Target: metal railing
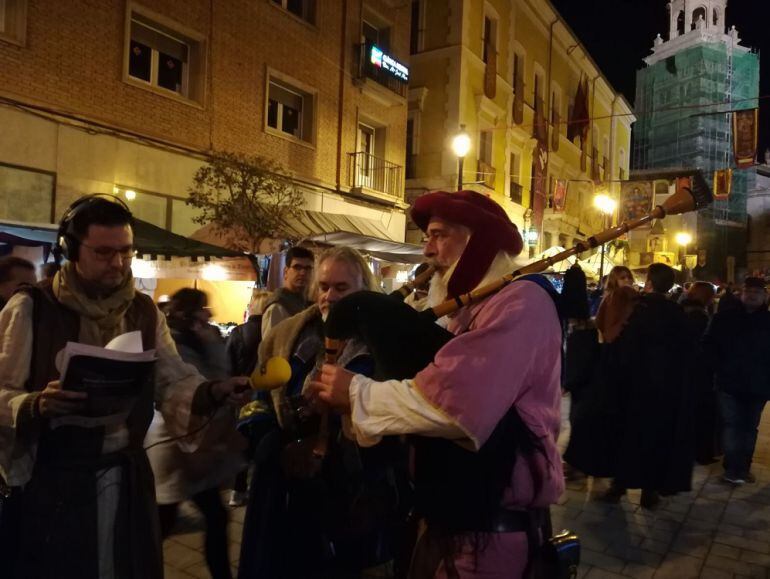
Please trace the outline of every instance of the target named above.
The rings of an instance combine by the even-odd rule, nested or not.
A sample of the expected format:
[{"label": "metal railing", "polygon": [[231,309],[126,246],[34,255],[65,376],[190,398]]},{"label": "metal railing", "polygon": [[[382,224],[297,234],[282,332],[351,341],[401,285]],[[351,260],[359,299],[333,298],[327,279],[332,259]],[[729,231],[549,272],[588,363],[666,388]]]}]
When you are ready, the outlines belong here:
[{"label": "metal railing", "polygon": [[523,196],[523,187],[521,184],[511,181],[510,184],[510,191],[509,195],[512,202],[519,204],[523,203],[522,202]]},{"label": "metal railing", "polygon": [[482,160],[478,160],[478,164],[477,181],[478,181],[487,187],[494,189],[495,183],[496,171],[494,167]]},{"label": "metal railing", "polygon": [[369,42],[358,46],[359,78],[369,78],[400,96],[406,98],[408,90],[407,83],[399,79],[382,68],[374,65],[369,58],[372,46]]},{"label": "metal railing", "polygon": [[348,153],[348,185],[353,188],[364,188],[397,197],[402,199],[402,166],[390,162],[365,152]]}]

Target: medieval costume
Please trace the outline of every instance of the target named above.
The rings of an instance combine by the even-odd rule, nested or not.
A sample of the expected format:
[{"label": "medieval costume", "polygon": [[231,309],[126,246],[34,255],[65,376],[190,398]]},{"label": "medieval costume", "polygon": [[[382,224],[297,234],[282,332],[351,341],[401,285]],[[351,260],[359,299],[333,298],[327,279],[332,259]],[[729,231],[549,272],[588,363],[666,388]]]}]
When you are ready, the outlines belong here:
[{"label": "medieval costume", "polygon": [[[104,299],[87,298],[72,263],[67,263],[51,282],[15,295],[0,314],[2,333],[0,349],[0,474],[11,486],[23,487],[22,523],[17,577],[25,579],[96,579],[160,579],[163,575],[161,549],[152,473],[142,444],[156,404],[163,413],[172,435],[182,435],[197,429],[214,406],[202,375],[178,357],[166,323],[149,297],[134,290],[134,281],[130,273],[119,289]],[[148,381],[128,417],[116,423],[74,426],[61,419],[41,419],[36,410],[36,399],[49,382],[60,378],[54,359],[69,340],[102,347],[118,334],[140,330],[144,349],[156,349],[155,379]]]},{"label": "medieval costume", "polygon": [[[378,382],[357,374],[350,384],[351,426],[360,444],[374,444],[382,435],[415,434],[415,510],[426,528],[416,546],[409,577],[502,578],[523,577],[545,530],[546,508],[557,501],[565,486],[556,442],[560,419],[561,325],[553,299],[538,279],[513,282],[500,292],[470,307],[463,307],[446,321],[446,327],[456,336],[437,352],[433,362],[412,379]],[[513,257],[521,251],[523,241],[501,207],[476,192],[464,191],[456,193],[433,193],[417,198],[411,216],[425,232],[432,216],[470,228],[471,236],[459,261],[443,275],[435,275],[430,293],[443,286],[443,295],[460,295],[516,269]]]},{"label": "medieval costume", "polygon": [[[324,350],[321,311],[315,305],[274,327],[260,345],[259,358],[262,362],[277,355],[290,361],[293,376],[287,386],[268,395],[273,412],[263,423],[255,455],[255,467],[245,519],[238,576],[242,579],[269,577],[278,579],[357,578],[362,570],[384,564],[393,559],[394,534],[399,518],[398,506],[405,500],[406,457],[402,444],[392,439],[370,449],[362,449],[342,434],[342,425],[337,418],[331,418],[328,453],[322,465],[314,463],[311,455],[318,419],[297,420],[306,410],[296,410],[307,403],[301,394],[321,362]],[[338,363],[356,372],[370,375],[374,363],[361,342],[350,340],[340,355]]]},{"label": "medieval costume", "polygon": [[564,458],[572,465],[591,476],[614,477],[614,487],[620,491],[630,488],[670,494],[690,489],[694,458],[693,393],[687,371],[694,344],[689,338],[683,311],[663,294],[649,293],[639,297],[632,313],[621,333],[613,342],[604,345],[600,365],[586,400],[576,412],[571,441]]}]

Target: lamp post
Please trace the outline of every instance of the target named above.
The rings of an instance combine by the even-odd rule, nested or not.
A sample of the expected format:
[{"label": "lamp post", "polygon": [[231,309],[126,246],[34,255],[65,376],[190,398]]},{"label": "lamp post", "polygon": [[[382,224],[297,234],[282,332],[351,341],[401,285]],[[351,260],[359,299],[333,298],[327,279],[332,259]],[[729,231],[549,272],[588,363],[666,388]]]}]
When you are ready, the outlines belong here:
[{"label": "lamp post", "polygon": [[458,174],[457,189],[458,191],[462,190],[463,184],[463,162],[471,147],[471,141],[470,137],[465,130],[465,124],[460,124],[460,130],[453,138],[451,146],[454,153],[458,159]]},{"label": "lamp post", "polygon": [[[604,228],[606,229],[610,226],[607,224],[608,218],[611,222],[611,217],[615,211],[617,204],[615,200],[605,194],[599,194],[594,199],[594,206],[604,215]],[[605,252],[605,244],[601,244],[600,268],[599,275],[599,287],[603,289],[603,287]]]},{"label": "lamp post", "polygon": [[689,272],[687,268],[686,260],[687,250],[687,246],[692,243],[692,237],[690,233],[684,232],[678,232],[675,237],[676,243],[681,246],[682,246],[683,250],[682,262],[681,262],[684,281],[688,281],[689,277]]}]

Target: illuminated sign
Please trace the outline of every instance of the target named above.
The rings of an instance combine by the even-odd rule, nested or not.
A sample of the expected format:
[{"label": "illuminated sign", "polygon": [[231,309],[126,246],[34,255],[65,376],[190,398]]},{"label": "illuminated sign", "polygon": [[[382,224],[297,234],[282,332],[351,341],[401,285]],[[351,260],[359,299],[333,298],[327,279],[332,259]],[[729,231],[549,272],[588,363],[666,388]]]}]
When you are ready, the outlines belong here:
[{"label": "illuminated sign", "polygon": [[370,51],[370,60],[371,64],[389,73],[395,77],[405,82],[408,82],[409,71],[407,67],[400,63],[377,47],[372,44]]}]

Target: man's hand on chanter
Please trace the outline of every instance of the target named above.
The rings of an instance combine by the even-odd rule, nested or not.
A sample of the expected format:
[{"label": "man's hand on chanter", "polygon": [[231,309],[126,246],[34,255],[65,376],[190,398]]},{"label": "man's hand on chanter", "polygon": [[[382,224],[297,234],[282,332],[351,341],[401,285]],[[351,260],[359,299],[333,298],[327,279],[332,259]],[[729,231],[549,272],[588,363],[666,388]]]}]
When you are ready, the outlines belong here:
[{"label": "man's hand on chanter", "polygon": [[36,403],[36,410],[39,415],[46,418],[76,414],[82,414],[85,410],[85,402],[87,399],[87,393],[83,392],[70,391],[61,389],[61,383],[57,380],[48,383],[45,389],[39,393]]}]

